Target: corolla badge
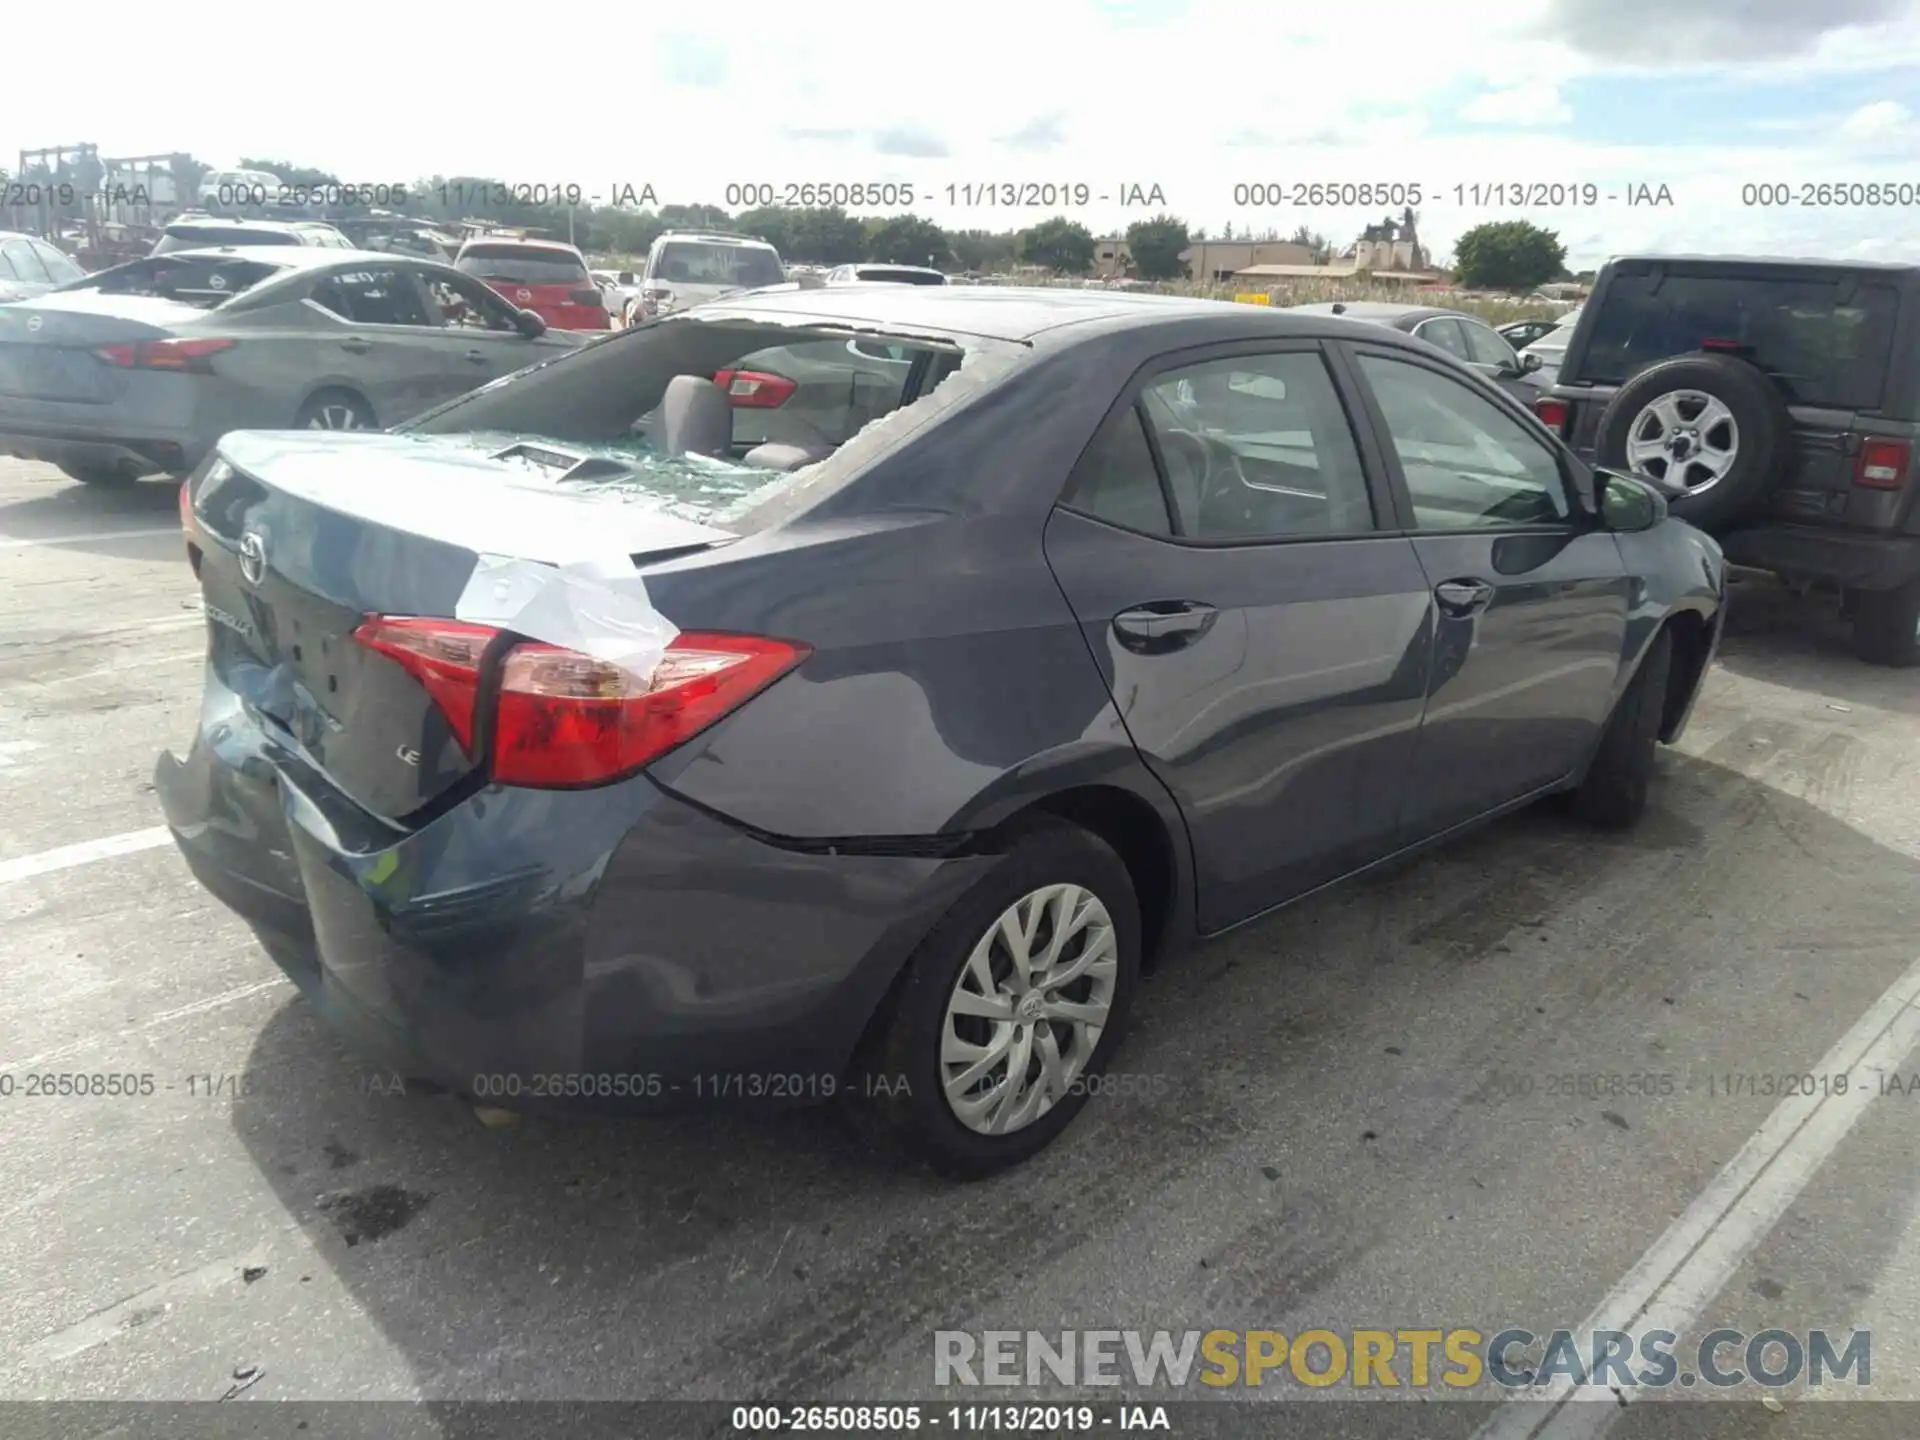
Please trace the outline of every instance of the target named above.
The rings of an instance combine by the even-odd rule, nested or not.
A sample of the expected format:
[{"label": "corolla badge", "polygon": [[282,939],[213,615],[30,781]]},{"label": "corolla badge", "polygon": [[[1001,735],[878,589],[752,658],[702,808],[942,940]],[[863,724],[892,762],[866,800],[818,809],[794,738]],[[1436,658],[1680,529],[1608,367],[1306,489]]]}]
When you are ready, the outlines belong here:
[{"label": "corolla badge", "polygon": [[240,543],[238,554],[239,566],[243,577],[250,585],[258,585],[263,580],[266,570],[267,551],[264,537],[258,532],[250,531],[245,533]]}]

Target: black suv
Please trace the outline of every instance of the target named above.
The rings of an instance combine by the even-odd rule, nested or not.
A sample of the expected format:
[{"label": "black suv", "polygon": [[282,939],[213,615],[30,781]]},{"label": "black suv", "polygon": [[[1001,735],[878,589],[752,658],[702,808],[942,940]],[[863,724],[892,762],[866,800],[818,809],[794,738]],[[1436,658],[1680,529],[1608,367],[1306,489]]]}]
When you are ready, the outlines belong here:
[{"label": "black suv", "polygon": [[1862,659],[1904,667],[1920,663],[1920,508],[1913,451],[1920,440],[1920,266],[1679,256],[1618,258],[1602,268],[1570,342],[1555,385],[1535,402],[1536,411],[1588,462],[1641,474],[1668,492],[1672,513],[1719,537],[1729,563],[1772,571],[1788,583],[1838,589]]}]

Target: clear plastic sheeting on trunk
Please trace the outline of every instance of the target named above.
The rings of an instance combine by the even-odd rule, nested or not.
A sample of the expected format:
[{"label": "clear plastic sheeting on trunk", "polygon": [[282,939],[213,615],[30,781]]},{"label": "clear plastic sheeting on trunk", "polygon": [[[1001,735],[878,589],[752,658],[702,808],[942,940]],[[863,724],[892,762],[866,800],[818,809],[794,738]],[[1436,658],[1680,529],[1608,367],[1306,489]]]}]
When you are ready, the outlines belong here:
[{"label": "clear plastic sheeting on trunk", "polygon": [[455,619],[500,628],[584,654],[619,667],[646,683],[679,629],[652,606],[642,578],[625,559],[573,562],[557,566],[500,555],[481,555],[455,608]]}]

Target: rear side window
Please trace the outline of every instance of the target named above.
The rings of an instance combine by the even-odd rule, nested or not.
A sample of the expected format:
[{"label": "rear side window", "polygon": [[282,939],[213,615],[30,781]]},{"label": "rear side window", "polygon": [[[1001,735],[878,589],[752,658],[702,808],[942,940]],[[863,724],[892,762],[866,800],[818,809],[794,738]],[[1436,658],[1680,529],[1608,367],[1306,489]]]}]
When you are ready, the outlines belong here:
[{"label": "rear side window", "polygon": [[55,284],[64,284],[84,278],[85,273],[80,266],[64,254],[51,246],[37,242],[30,242],[35,253],[41,260]]},{"label": "rear side window", "polygon": [[397,268],[381,267],[331,275],[317,287],[312,298],[327,309],[357,324],[430,326],[440,323],[429,316],[418,287],[409,273]]},{"label": "rear side window", "polygon": [[1696,350],[1739,346],[1739,352],[1779,382],[1793,400],[1806,404],[1872,410],[1881,404],[1899,303],[1895,287],[1839,279],[1616,273],[1603,296],[1578,373],[1563,378],[1617,385],[1654,363]]},{"label": "rear side window", "polygon": [[1079,462],[1060,503],[1113,524],[1157,536],[1172,533],[1164,492],[1138,407],[1134,406],[1103,431]]},{"label": "rear side window", "polygon": [[580,259],[562,252],[533,247],[493,244],[467,246],[456,261],[458,270],[485,280],[530,285],[586,285],[590,283],[585,265]]}]

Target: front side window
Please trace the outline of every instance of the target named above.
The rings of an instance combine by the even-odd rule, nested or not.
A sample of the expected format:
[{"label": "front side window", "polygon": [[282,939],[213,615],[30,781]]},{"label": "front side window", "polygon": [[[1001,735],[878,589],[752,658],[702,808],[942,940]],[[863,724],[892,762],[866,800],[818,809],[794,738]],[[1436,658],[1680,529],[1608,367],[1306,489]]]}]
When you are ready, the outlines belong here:
[{"label": "front side window", "polygon": [[1465,336],[1469,357],[1474,364],[1510,371],[1518,368],[1518,361],[1512,349],[1491,327],[1472,321],[1459,321],[1459,325]]},{"label": "front side window", "polygon": [[1141,403],[1163,462],[1181,535],[1200,539],[1272,539],[1353,533],[1373,529],[1374,518],[1356,443],[1345,409],[1319,352],[1297,351],[1205,362],[1162,374],[1145,389]]},{"label": "front side window", "polygon": [[30,243],[35,253],[41,260],[54,284],[64,284],[84,278],[85,272],[70,258],[50,245],[35,241]]},{"label": "front side window", "polygon": [[1556,453],[1518,420],[1466,382],[1425,366],[1365,353],[1358,363],[1374,394],[1403,473],[1419,529],[1452,530],[1564,524],[1571,520],[1571,509]]}]

